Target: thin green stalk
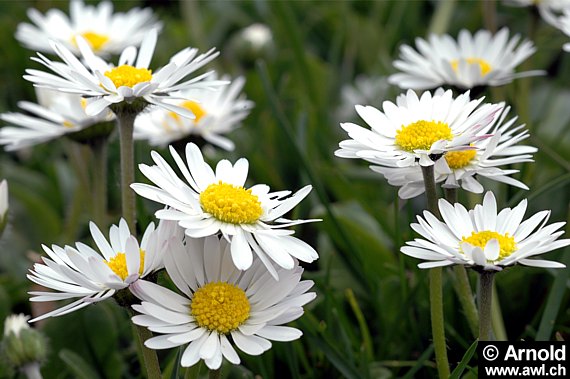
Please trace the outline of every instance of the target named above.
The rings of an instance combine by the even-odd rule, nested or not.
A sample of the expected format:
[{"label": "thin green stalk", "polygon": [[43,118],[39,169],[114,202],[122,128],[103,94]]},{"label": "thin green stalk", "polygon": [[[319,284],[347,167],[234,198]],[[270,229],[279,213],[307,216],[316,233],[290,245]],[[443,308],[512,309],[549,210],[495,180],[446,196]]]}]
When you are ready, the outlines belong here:
[{"label": "thin green stalk", "polygon": [[470,329],[475,338],[478,334],[479,322],[477,309],[468,276],[467,271],[463,265],[456,265],[453,267],[455,279],[453,285],[462,307]]},{"label": "thin green stalk", "polygon": [[[477,308],[476,306],[467,271],[463,265],[457,265],[453,266],[454,274],[453,286],[461,305],[471,331],[474,337],[477,337],[479,324]],[[456,188],[445,188],[444,192],[446,200],[453,204],[458,202],[458,192]]]},{"label": "thin green stalk", "polygon": [[479,288],[479,341],[490,341],[492,338],[492,320],[491,315],[493,286],[494,272],[490,271],[483,271],[480,273]]},{"label": "thin green stalk", "polygon": [[27,364],[22,367],[21,370],[25,375],[28,379],[43,379],[43,377],[40,371],[40,364],[37,362],[33,362],[28,364]]},{"label": "thin green stalk", "polygon": [[491,31],[491,33],[495,33],[497,29],[497,16],[495,0],[487,0],[481,2],[483,14],[483,18],[485,29]]},{"label": "thin green stalk", "polygon": [[117,114],[117,118],[119,126],[120,144],[121,174],[121,189],[122,211],[123,218],[125,219],[132,230],[136,230],[136,219],[135,194],[130,187],[134,180],[134,143],[133,139],[134,121],[137,115],[133,113],[124,112]]},{"label": "thin green stalk", "polygon": [[431,317],[432,337],[434,342],[436,363],[440,379],[446,379],[450,376],[450,371],[446,347],[444,324],[442,287],[442,268],[440,267],[429,269],[430,313]]},{"label": "thin green stalk", "polygon": [[199,360],[196,364],[192,366],[187,368],[185,374],[184,379],[198,379],[199,377],[201,367],[202,363],[202,360]]},{"label": "thin green stalk", "polygon": [[[140,360],[143,364],[146,372],[147,379],[162,379],[159,361],[155,350],[147,348],[143,343],[154,335],[147,328],[138,325],[132,324],[133,333],[137,346],[137,352]],[[136,314],[130,307],[126,307],[130,317]]]},{"label": "thin green stalk", "polygon": [[210,370],[209,373],[209,379],[220,379],[222,377],[221,368],[220,369],[214,370]]},{"label": "thin green stalk", "polygon": [[502,315],[500,303],[496,287],[496,283],[493,284],[491,316],[492,320],[492,328],[496,341],[506,341],[508,340],[504,323],[504,320]]},{"label": "thin green stalk", "polygon": [[350,287],[345,290],[345,294],[351,308],[357,320],[360,330],[367,359],[371,362],[374,360],[374,356],[373,345],[372,341],[366,320],[359,306],[354,293]]},{"label": "thin green stalk", "polygon": [[[437,267],[429,270],[429,282],[430,308],[432,335],[435,351],[435,355],[439,378],[441,379],[448,378],[450,374],[449,364],[447,355],[444,324],[442,284],[442,267]],[[422,170],[427,201],[427,207],[429,211],[439,218],[441,218],[437,204],[438,198],[436,189],[433,164],[432,166],[422,166]]]},{"label": "thin green stalk", "polygon": [[442,34],[446,32],[449,26],[450,21],[453,16],[453,12],[456,4],[456,0],[437,1],[437,7],[431,20],[429,28],[429,34]]},{"label": "thin green stalk", "polygon": [[92,168],[93,207],[93,220],[100,228],[104,228],[106,226],[107,204],[107,184],[108,180],[107,169],[107,162],[108,142],[107,138],[101,138],[95,140],[91,145],[92,155],[93,153]]}]

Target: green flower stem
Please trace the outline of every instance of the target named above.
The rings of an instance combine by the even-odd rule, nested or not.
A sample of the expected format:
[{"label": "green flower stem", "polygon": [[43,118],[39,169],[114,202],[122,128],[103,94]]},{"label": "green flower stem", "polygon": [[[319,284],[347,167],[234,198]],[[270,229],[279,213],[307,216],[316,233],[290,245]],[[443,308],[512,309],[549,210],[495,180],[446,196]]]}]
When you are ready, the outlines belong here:
[{"label": "green flower stem", "polygon": [[492,337],[492,320],[491,316],[492,300],[493,286],[494,272],[490,271],[483,271],[480,273],[479,290],[479,341],[489,341]]},{"label": "green flower stem", "polygon": [[[447,355],[444,322],[443,306],[442,283],[442,267],[429,269],[429,279],[430,307],[432,335],[435,351],[436,362],[438,373],[440,379],[449,378],[450,374],[449,364]],[[441,218],[437,204],[438,198],[436,189],[433,165],[426,167],[422,166],[422,170],[427,201],[427,207],[429,211],[439,218]]]},{"label": "green flower stem", "polygon": [[122,211],[123,218],[126,220],[132,231],[136,230],[136,219],[135,194],[130,187],[134,180],[134,143],[133,139],[134,121],[136,117],[136,113],[125,112],[117,113],[117,118],[119,126],[120,144],[121,174],[121,189]]},{"label": "green flower stem", "polygon": [[438,206],[438,196],[435,181],[434,170],[434,166],[432,165],[430,166],[421,166],[423,177],[425,189],[426,198],[427,202],[427,209],[438,218],[441,219],[441,217]]},{"label": "green flower stem", "polygon": [[485,29],[489,30],[493,35],[497,30],[497,16],[495,0],[488,0],[481,2],[483,14],[483,18]]},{"label": "green flower stem", "polygon": [[[453,265],[454,275],[453,286],[457,295],[468,323],[470,329],[474,337],[477,337],[478,333],[479,324],[477,308],[476,306],[467,271],[463,265]],[[446,200],[453,204],[458,202],[457,189],[455,188],[445,188],[444,192]]]},{"label": "green flower stem", "polygon": [[506,329],[504,324],[504,320],[502,315],[500,303],[496,287],[496,282],[493,286],[492,297],[492,304],[491,313],[493,333],[495,337],[495,340],[502,341],[507,341],[508,339],[506,332]]},{"label": "green flower stem", "polygon": [[455,281],[454,279],[453,285],[462,307],[470,329],[475,338],[478,334],[479,322],[478,313],[468,276],[467,271],[463,265],[455,265],[453,268]]},{"label": "green flower stem", "polygon": [[107,185],[108,181],[107,168],[107,163],[108,141],[106,137],[104,138],[98,138],[92,142],[91,147],[93,156],[92,165],[92,177],[93,199],[93,217],[94,221],[100,228],[104,228],[106,225],[107,207]]},{"label": "green flower stem", "polygon": [[40,364],[37,362],[33,362],[23,366],[21,369],[27,378],[28,379],[43,379],[43,378],[40,371]]},{"label": "green flower stem", "polygon": [[210,370],[209,373],[209,379],[220,379],[222,377],[221,368],[220,369],[214,370]]},{"label": "green flower stem", "polygon": [[184,379],[198,379],[199,377],[201,367],[202,363],[202,360],[199,360],[196,364],[192,366],[187,368],[185,374]]},{"label": "green flower stem", "polygon": [[[154,335],[147,328],[133,324],[132,325],[133,333],[137,346],[137,351],[140,363],[143,363],[146,373],[146,379],[162,379],[162,376],[160,366],[157,355],[155,351],[146,347],[143,343]],[[128,307],[127,310],[130,317],[134,316],[135,314],[132,308]]]}]

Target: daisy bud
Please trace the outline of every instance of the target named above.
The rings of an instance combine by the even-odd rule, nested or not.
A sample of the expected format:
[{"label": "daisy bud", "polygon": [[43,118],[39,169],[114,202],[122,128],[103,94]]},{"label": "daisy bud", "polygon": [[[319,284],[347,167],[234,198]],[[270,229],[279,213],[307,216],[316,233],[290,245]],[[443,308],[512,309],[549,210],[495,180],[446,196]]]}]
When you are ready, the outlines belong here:
[{"label": "daisy bud", "polygon": [[255,23],[241,30],[236,36],[233,41],[233,46],[237,55],[244,60],[252,62],[259,58],[265,58],[271,55],[274,50],[274,45],[272,32],[267,25],[259,23]]},{"label": "daisy bud", "polygon": [[29,317],[22,314],[7,316],[4,326],[4,336],[1,346],[1,354],[9,365],[24,372],[29,377],[28,372],[38,372],[40,364],[47,358],[47,341],[44,335],[40,332],[34,329],[30,328],[27,321]]}]

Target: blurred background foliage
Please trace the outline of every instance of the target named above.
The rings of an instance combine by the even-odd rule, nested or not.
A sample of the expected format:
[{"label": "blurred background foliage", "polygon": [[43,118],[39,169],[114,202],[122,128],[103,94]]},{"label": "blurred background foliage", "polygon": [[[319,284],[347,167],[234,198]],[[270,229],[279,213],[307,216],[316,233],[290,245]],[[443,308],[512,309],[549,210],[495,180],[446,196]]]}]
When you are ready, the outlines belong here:
[{"label": "blurred background foliage", "polygon": [[[321,259],[306,267],[305,278],[314,280],[318,297],[296,323],[305,335],[294,343],[274,343],[274,348],[260,357],[243,356],[242,367],[224,367],[224,377],[303,378],[427,378],[436,376],[429,320],[427,273],[416,268],[418,262],[399,253],[399,246],[414,236],[408,225],[425,206],[423,197],[408,201],[397,200],[397,191],[360,161],[338,159],[332,154],[345,135],[338,125],[340,121],[358,120],[352,105],[359,100],[379,107],[384,100],[394,100],[401,90],[389,86],[381,79],[394,71],[390,62],[398,56],[398,47],[432,31],[456,35],[460,29],[499,28],[503,26],[534,41],[538,51],[523,67],[548,70],[546,76],[521,80],[486,93],[487,101],[506,101],[531,131],[530,143],[540,148],[534,163],[523,167],[519,176],[532,190],[527,191],[489,184],[503,206],[515,204],[525,197],[531,199],[528,213],[552,208],[551,221],[565,221],[569,216],[570,162],[570,55],[560,50],[567,37],[542,21],[534,10],[496,4],[495,23],[479,1],[115,1],[115,10],[124,11],[136,6],[151,6],[164,24],[152,65],[159,68],[174,53],[189,45],[203,50],[215,46],[222,54],[212,65],[218,72],[246,76],[245,94],[257,104],[241,128],[230,134],[237,147],[232,153],[206,148],[208,160],[249,158],[251,183],[268,183],[273,190],[296,189],[310,182],[315,188],[310,198],[297,207],[295,217],[322,217],[324,222],[299,227],[296,234],[317,248]],[[61,139],[16,153],[0,152],[0,177],[8,179],[10,188],[9,226],[0,243],[0,321],[9,313],[31,313],[26,272],[41,253],[41,244],[68,244],[87,239],[87,225],[91,216],[89,187],[98,179],[87,171],[90,156],[86,147]],[[141,378],[127,313],[110,300],[74,313],[38,323],[50,339],[50,359],[42,371],[45,378]],[[570,330],[568,270],[549,270],[517,267],[508,269],[497,278],[497,290],[504,323],[499,323],[498,336],[512,340],[567,338]],[[27,21],[26,9],[33,6],[42,12],[55,7],[68,11],[67,1],[0,1],[0,112],[16,111],[18,100],[36,100],[32,86],[21,78],[25,68],[37,66],[28,58],[34,54],[20,46],[13,36],[18,23]],[[444,301],[449,354],[453,370],[474,340],[454,292],[452,271],[444,275]],[[255,22],[267,25],[273,34],[273,47],[258,54],[244,53],[238,42],[239,31]],[[118,142],[115,135],[110,147],[108,192],[110,197],[109,223],[117,223],[120,214]],[[344,88],[358,80],[373,87],[367,99],[347,98]],[[157,205],[138,198],[139,230],[148,224]],[[177,374],[176,351],[159,351],[167,379]],[[150,163],[150,147],[139,141],[136,147],[136,163]],[[568,250],[551,253],[549,258],[570,263]],[[463,204],[476,204],[481,196],[461,194]],[[476,355],[463,375],[471,375],[476,367]],[[146,181],[138,172],[136,181]],[[471,275],[473,288],[477,278]]]}]

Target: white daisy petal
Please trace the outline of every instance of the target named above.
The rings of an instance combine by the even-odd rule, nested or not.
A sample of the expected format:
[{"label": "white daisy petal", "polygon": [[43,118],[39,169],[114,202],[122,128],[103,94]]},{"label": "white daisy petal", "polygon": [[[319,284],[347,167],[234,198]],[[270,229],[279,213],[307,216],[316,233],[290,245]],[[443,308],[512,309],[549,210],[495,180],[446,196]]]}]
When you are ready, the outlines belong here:
[{"label": "white daisy petal", "polygon": [[171,148],[171,153],[188,184],[176,177],[174,172],[157,153],[152,153],[156,166],[141,166],[141,172],[158,187],[137,183],[131,186],[139,195],[165,204],[173,209],[159,210],[157,214],[161,219],[177,221],[189,238],[201,238],[221,233],[231,242],[230,252],[234,263],[239,270],[247,270],[252,264],[254,251],[274,276],[278,274],[270,260],[287,269],[294,267],[294,257],[309,263],[318,258],[317,252],[307,244],[291,236],[293,231],[285,229],[294,225],[320,220],[288,220],[282,217],[310,193],[312,186],[307,186],[291,196],[289,191],[269,192],[269,186],[258,184],[247,189],[241,186],[245,182],[249,165],[245,158],[241,158],[232,166],[228,160],[221,160],[214,171],[205,161],[200,150],[195,144],[189,143],[185,148],[186,162]]},{"label": "white daisy petal", "polygon": [[[491,192],[486,192],[482,205],[476,205],[474,210],[468,212],[457,202],[454,207],[446,201],[439,201],[439,209],[445,223],[440,222],[429,212],[425,211],[424,216],[429,223],[418,217],[419,224],[412,224],[412,228],[426,239],[417,239],[408,242],[399,250],[404,254],[427,261],[419,264],[420,269],[456,264],[473,265],[485,270],[501,270],[505,267],[518,263],[531,266],[553,268],[563,268],[563,264],[556,262],[528,259],[533,256],[538,255],[570,245],[570,239],[558,239],[563,233],[560,229],[565,223],[557,223],[546,225],[550,211],[539,212],[525,221],[522,221],[528,203],[525,199],[513,209],[507,208],[498,213],[495,197]],[[453,231],[453,236],[445,232],[445,228],[433,226],[439,223]]]},{"label": "white daisy petal", "polygon": [[[152,250],[164,244],[178,230],[170,228],[159,227],[148,234],[147,238],[158,242],[149,247],[146,252],[141,252],[135,237],[130,235],[125,222],[121,219],[123,237],[116,225],[111,226],[109,240],[105,238],[99,229],[94,223],[90,223],[90,231],[95,242],[101,253],[80,242],[76,243],[77,249],[68,246],[64,249],[55,245],[50,249],[44,246],[44,250],[53,260],[44,258],[44,264],[36,264],[30,272],[29,279],[48,288],[57,291],[45,296],[35,296],[32,301],[50,301],[74,298],[80,298],[80,300],[38,317],[35,320],[67,314],[95,302],[102,301],[113,295],[116,291],[136,284],[137,279],[146,275],[141,274],[140,267],[140,260],[142,253],[146,254],[155,265],[148,267],[147,273],[153,272],[162,267],[162,260],[155,257],[162,253]],[[165,304],[172,307],[172,302]]]},{"label": "white daisy petal", "polygon": [[[210,369],[220,368],[223,358],[233,364],[239,364],[240,360],[235,347],[250,355],[259,355],[272,347],[271,341],[291,341],[301,337],[301,330],[281,325],[301,317],[303,313],[303,305],[315,298],[315,293],[307,292],[314,284],[310,281],[300,281],[303,268],[296,266],[290,270],[278,269],[280,281],[275,280],[259,259],[254,260],[248,271],[241,271],[233,265],[228,253],[229,249],[228,241],[223,237],[212,236],[199,240],[187,240],[185,245],[178,241],[176,251],[167,254],[166,267],[168,274],[174,278],[177,287],[183,282],[182,291],[185,295],[176,295],[171,291],[141,280],[132,285],[133,292],[144,302],[132,306],[140,314],[133,317],[132,322],[145,326],[159,335],[147,341],[146,345],[153,349],[169,348],[187,344],[181,359],[181,366],[192,366],[202,359]],[[191,287],[186,283],[198,283]]]}]

